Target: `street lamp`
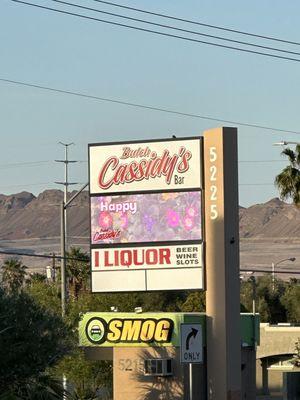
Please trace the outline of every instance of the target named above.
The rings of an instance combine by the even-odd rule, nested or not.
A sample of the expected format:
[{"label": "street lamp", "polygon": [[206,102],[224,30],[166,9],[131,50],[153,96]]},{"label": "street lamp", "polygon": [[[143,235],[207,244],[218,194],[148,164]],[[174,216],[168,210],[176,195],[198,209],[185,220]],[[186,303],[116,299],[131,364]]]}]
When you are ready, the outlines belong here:
[{"label": "street lamp", "polygon": [[272,262],[272,289],[274,292],[275,288],[275,267],[282,263],[286,261],[290,261],[293,262],[297,259],[294,257],[289,257],[291,258],[286,258],[279,261],[275,263]]},{"label": "street lamp", "polygon": [[272,145],[277,146],[286,146],[290,144],[294,144],[296,145],[300,144],[299,142],[287,141],[279,141],[281,142],[277,142]]}]

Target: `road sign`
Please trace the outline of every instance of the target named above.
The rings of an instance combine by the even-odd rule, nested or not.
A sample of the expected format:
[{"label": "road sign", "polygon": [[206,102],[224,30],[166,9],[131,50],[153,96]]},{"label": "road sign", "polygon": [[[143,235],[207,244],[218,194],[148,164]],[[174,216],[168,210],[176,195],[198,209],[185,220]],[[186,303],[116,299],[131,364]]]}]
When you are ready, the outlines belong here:
[{"label": "road sign", "polygon": [[199,324],[181,324],[181,340],[180,344],[181,354],[181,363],[203,363],[203,351],[202,330],[202,326]]}]

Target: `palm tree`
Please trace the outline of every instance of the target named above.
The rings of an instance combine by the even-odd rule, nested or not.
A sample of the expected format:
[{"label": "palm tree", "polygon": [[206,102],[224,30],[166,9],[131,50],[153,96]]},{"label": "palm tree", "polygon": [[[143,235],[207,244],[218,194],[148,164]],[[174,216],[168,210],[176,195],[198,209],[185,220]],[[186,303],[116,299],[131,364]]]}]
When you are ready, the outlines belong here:
[{"label": "palm tree", "polygon": [[288,157],[289,165],[284,168],[281,173],[278,174],[275,179],[275,184],[279,190],[280,198],[284,200],[292,199],[294,205],[300,208],[300,144],[298,144],[294,151],[289,148],[284,149],[281,154]]},{"label": "palm tree", "polygon": [[3,285],[8,291],[13,292],[20,290],[23,285],[25,280],[26,272],[27,267],[21,263],[21,261],[15,258],[11,258],[6,260],[2,266],[2,281]]},{"label": "palm tree", "polygon": [[70,288],[70,293],[73,298],[77,299],[79,292],[86,289],[88,280],[90,273],[89,258],[88,254],[84,252],[79,248],[71,247],[70,251],[66,254],[69,259],[67,261],[67,275],[69,280]]},{"label": "palm tree", "polygon": [[36,272],[32,273],[31,273],[27,281],[25,282],[28,284],[41,283],[45,283],[47,279],[46,275]]},{"label": "palm tree", "polygon": [[4,392],[0,394],[0,400],[50,400],[71,399],[70,393],[65,391],[62,382],[57,379],[46,373],[42,373],[36,377],[27,380],[23,385],[19,385],[10,387]]},{"label": "palm tree", "polygon": [[292,364],[296,367],[300,367],[300,338],[298,338],[298,340],[295,344],[295,354],[293,356]]}]

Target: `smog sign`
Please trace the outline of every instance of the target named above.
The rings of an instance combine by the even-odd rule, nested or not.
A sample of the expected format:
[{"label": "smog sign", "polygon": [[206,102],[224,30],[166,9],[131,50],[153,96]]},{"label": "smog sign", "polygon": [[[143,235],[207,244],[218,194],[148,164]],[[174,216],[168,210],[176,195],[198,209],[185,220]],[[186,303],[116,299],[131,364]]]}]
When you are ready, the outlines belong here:
[{"label": "smog sign", "polygon": [[174,339],[174,333],[179,327],[178,316],[171,313],[138,315],[140,314],[102,313],[85,313],[79,324],[79,329],[80,345],[89,347],[98,346],[108,347],[129,346],[171,346]]},{"label": "smog sign", "polygon": [[90,201],[91,231],[92,292],[198,289],[203,289],[202,218],[202,151],[201,138],[181,139],[109,144],[89,144]]}]

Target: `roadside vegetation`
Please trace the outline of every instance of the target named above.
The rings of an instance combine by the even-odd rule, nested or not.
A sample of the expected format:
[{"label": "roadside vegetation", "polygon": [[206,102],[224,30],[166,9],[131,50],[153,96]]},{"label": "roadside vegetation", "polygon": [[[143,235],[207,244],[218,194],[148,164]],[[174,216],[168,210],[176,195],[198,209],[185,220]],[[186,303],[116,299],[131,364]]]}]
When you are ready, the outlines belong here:
[{"label": "roadside vegetation", "polygon": [[[1,267],[2,277],[0,297],[0,400],[30,399],[34,400],[61,399],[63,391],[63,375],[67,382],[66,399],[79,400],[112,399],[112,364],[108,361],[90,361],[85,358],[83,350],[78,347],[78,335],[77,328],[80,314],[88,311],[107,312],[111,311],[111,307],[116,307],[121,312],[133,312],[135,307],[142,307],[143,311],[188,312],[205,312],[205,292],[189,291],[118,294],[90,294],[88,255],[78,248],[71,248],[69,255],[73,260],[67,263],[67,270],[69,294],[66,317],[61,319],[60,285],[59,270],[55,281],[48,281],[44,275],[36,273],[29,275],[25,266],[17,259],[7,259]],[[281,322],[300,323],[300,282],[294,279],[287,282],[276,280],[274,288],[271,278],[266,275],[256,278],[256,309],[261,315],[261,321],[274,323]],[[241,281],[241,311],[252,312],[253,288],[253,280]]]}]

